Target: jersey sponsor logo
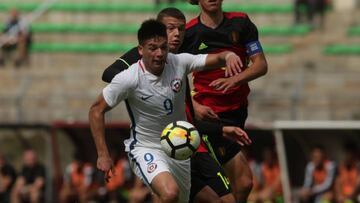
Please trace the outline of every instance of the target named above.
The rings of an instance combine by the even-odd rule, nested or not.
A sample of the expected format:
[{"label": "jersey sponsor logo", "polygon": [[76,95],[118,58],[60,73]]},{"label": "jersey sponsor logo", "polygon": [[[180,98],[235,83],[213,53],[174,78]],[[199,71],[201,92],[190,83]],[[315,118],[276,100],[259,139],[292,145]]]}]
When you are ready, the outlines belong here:
[{"label": "jersey sponsor logo", "polygon": [[179,79],[175,79],[171,81],[171,88],[174,92],[178,93],[181,89],[182,85],[182,81]]},{"label": "jersey sponsor logo", "polygon": [[235,31],[232,31],[230,35],[231,42],[234,44],[238,44],[240,39],[239,32]]},{"label": "jersey sponsor logo", "polygon": [[202,50],[208,48],[208,46],[204,43],[202,42],[198,48],[198,50]]},{"label": "jersey sponsor logo", "polygon": [[150,163],[149,165],[148,163],[147,172],[150,173],[154,172],[157,168],[157,164],[155,163]]},{"label": "jersey sponsor logo", "polygon": [[145,101],[152,97],[154,95],[151,95],[147,96],[141,96],[141,100]]}]

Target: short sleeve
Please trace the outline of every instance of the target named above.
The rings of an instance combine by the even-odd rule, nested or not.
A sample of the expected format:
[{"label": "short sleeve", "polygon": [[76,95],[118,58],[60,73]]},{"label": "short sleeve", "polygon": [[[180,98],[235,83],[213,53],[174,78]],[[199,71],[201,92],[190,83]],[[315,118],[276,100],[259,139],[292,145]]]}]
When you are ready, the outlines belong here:
[{"label": "short sleeve", "polygon": [[248,56],[250,56],[263,52],[263,50],[260,42],[259,41],[258,30],[255,24],[247,17],[246,20],[245,24],[245,28],[243,30],[244,42],[246,46],[246,51]]},{"label": "short sleeve", "polygon": [[246,44],[253,41],[258,41],[258,30],[255,24],[251,21],[249,17],[246,17],[245,24],[244,24],[245,26],[242,30],[242,36],[244,36],[244,43]]},{"label": "short sleeve", "polygon": [[129,69],[123,71],[117,74],[113,79],[110,84],[107,85],[102,91],[104,99],[109,106],[112,107],[116,106],[119,102],[127,98],[129,93],[129,92],[133,90],[136,84],[136,77],[135,75],[137,70],[136,66],[130,66]]}]

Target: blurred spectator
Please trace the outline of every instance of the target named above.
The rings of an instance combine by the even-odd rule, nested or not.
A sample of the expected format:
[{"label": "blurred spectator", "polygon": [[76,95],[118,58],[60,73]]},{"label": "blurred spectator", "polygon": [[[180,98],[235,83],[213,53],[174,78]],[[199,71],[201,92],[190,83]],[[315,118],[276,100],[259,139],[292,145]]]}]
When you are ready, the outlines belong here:
[{"label": "blurred spectator", "polygon": [[31,149],[27,149],[23,154],[23,166],[20,174],[15,183],[11,196],[11,202],[16,203],[22,202],[26,202],[35,203],[44,202],[45,177],[45,169],[42,164],[38,162],[37,157],[35,151]]},{"label": "blurred spectator", "polygon": [[254,159],[246,148],[245,147],[242,151],[247,160],[248,163],[250,168],[253,175],[253,187],[250,194],[249,195],[248,199],[248,203],[254,203],[256,200],[259,190],[260,192],[261,185],[260,187],[261,177],[261,168],[259,163]]},{"label": "blurred spectator", "polygon": [[326,5],[327,0],[308,0],[309,2],[309,6],[310,22],[313,27],[318,28],[322,28],[324,25]]},{"label": "blurred spectator", "polygon": [[263,152],[263,160],[260,166],[260,175],[257,192],[251,196],[253,202],[262,203],[278,203],[283,202],[282,197],[282,189],[280,175],[280,169],[276,153],[274,147],[266,147]]},{"label": "blurred spectator", "polygon": [[[129,197],[128,203],[144,203],[159,202],[157,201],[152,201],[152,199],[150,198],[155,198],[155,196],[156,195],[151,195],[151,192],[147,186],[145,186],[143,182],[137,177],[135,177],[135,182],[133,187],[130,192]],[[154,196],[152,197],[150,196]]]},{"label": "blurred spectator", "polygon": [[60,192],[60,203],[66,203],[79,202],[84,203],[96,198],[98,186],[95,179],[95,170],[92,164],[86,162],[85,158],[82,153],[76,152],[74,155],[74,160],[66,167],[64,176],[64,180],[62,188]]},{"label": "blurred spectator", "polygon": [[[295,24],[300,24],[306,22],[306,23],[310,23],[312,19],[312,15],[310,7],[310,0],[294,0],[294,8],[295,20]],[[306,21],[304,21],[304,17],[306,18]],[[306,14],[306,16],[304,16],[302,15]]]},{"label": "blurred spectator", "polygon": [[14,168],[8,163],[7,162],[3,154],[0,151],[0,203],[8,203],[10,202],[10,198],[11,190],[15,182],[16,178],[16,173]]},{"label": "blurred spectator", "polygon": [[29,62],[29,48],[32,40],[31,37],[31,33],[27,25],[20,21],[20,17],[18,11],[14,9],[10,11],[10,16],[9,20],[5,24],[4,28],[3,33],[0,37],[0,66],[3,66],[5,63],[5,59],[11,58],[12,52],[16,52],[15,63],[15,67],[19,67]]},{"label": "blurred spectator", "polygon": [[343,160],[338,167],[338,175],[336,179],[335,186],[335,195],[337,203],[354,203],[358,201],[356,201],[358,189],[360,185],[360,164],[358,150],[357,145],[353,142],[349,142],[344,145],[344,150],[345,156]]},{"label": "blurred spectator", "polygon": [[311,203],[330,202],[333,198],[332,191],[335,175],[336,167],[334,162],[329,160],[326,155],[323,147],[319,145],[313,148],[311,152],[311,161],[306,164],[304,185],[299,192],[300,201],[303,203]]},{"label": "blurred spectator", "polygon": [[124,193],[128,193],[127,189],[125,185],[127,181],[131,181],[132,176],[131,171],[128,160],[125,155],[126,154],[119,155],[114,151],[111,152],[112,159],[114,162],[115,172],[115,176],[111,178],[109,182],[105,183],[104,187],[99,188],[99,192],[98,192],[101,197],[102,202],[126,202],[128,197],[123,195]]},{"label": "blurred spectator", "polygon": [[[319,28],[317,27],[322,28],[324,24],[325,18],[325,13],[328,2],[328,0],[295,0],[294,5],[295,20],[295,24],[299,24],[304,23],[310,24],[312,27]],[[306,18],[306,21],[303,19]]]}]

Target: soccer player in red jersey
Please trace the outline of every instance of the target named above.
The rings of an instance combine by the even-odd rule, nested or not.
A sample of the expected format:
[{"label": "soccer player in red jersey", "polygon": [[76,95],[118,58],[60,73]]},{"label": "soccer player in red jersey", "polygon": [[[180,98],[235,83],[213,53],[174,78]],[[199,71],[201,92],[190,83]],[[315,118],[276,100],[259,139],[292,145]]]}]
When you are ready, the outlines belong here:
[{"label": "soccer player in red jersey", "polygon": [[[184,41],[180,51],[194,54],[207,53],[217,53],[226,50],[230,50],[239,55],[244,63],[241,72],[234,77],[225,79],[226,75],[223,68],[219,67],[218,69],[193,73],[193,82],[194,86],[193,97],[196,118],[203,120],[210,120],[219,122],[230,125],[235,125],[243,128],[247,117],[248,96],[250,92],[248,82],[266,74],[267,70],[267,63],[258,38],[258,32],[256,26],[252,23],[247,14],[239,12],[224,12],[222,9],[223,0],[189,0],[191,4],[198,4],[201,11],[199,16],[189,21],[186,26],[186,33]],[[230,141],[214,133],[208,136],[210,142],[218,160],[224,167],[226,173],[230,179],[230,182],[237,201],[246,202],[247,197],[252,187],[252,174],[245,158],[240,151],[241,146],[235,142]]]}]

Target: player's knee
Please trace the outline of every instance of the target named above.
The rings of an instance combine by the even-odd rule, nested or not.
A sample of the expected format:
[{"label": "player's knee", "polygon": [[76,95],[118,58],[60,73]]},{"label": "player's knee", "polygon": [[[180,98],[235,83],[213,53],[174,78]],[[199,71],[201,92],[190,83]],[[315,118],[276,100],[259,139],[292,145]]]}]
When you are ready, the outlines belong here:
[{"label": "player's knee", "polygon": [[250,192],[253,187],[253,181],[252,176],[243,176],[240,180],[240,184],[243,191],[248,191]]},{"label": "player's knee", "polygon": [[179,188],[175,187],[171,188],[169,188],[166,190],[161,194],[160,195],[161,202],[168,203],[177,202],[179,198]]}]

